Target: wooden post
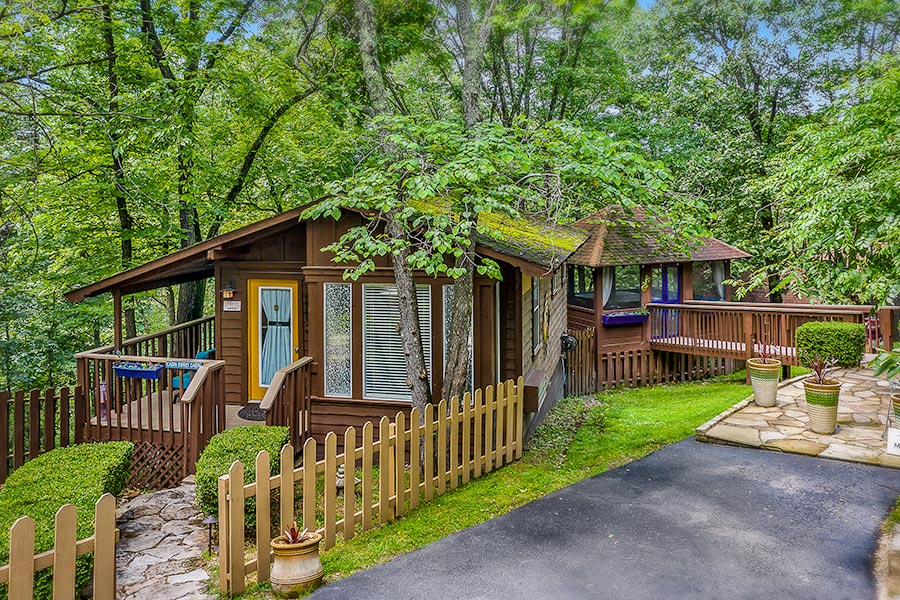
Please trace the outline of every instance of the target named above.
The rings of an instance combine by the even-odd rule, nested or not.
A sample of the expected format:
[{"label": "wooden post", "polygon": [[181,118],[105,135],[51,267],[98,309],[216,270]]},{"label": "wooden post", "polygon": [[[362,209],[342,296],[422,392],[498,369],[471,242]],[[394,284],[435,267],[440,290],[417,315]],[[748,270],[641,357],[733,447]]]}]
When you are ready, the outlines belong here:
[{"label": "wooden post", "polygon": [[105,494],[95,504],[94,568],[94,599],[99,600],[114,600],[116,596],[116,571],[115,554],[116,530],[115,497],[110,494]]},{"label": "wooden post", "polygon": [[33,594],[35,523],[29,516],[22,516],[14,523],[10,531],[9,594],[10,600],[32,600]]},{"label": "wooden post", "polygon": [[228,486],[229,508],[228,523],[229,540],[220,539],[220,547],[224,544],[230,545],[229,556],[229,575],[230,585],[228,589],[231,595],[241,594],[245,588],[244,557],[244,487],[243,466],[241,462],[235,461],[230,468],[228,475]]},{"label": "wooden post", "polygon": [[[334,546],[335,540],[337,516],[336,511],[336,504],[337,444],[337,435],[331,430],[326,436],[324,446],[324,488],[323,492],[324,498],[324,526],[325,532],[323,549],[326,550]],[[345,482],[347,475],[345,471]]]},{"label": "wooden post", "polygon": [[893,334],[893,310],[890,308],[881,308],[879,312],[879,324],[881,336],[883,343],[883,350],[890,351],[893,347],[894,343]]},{"label": "wooden post", "polygon": [[[266,450],[261,450],[256,456],[256,517],[257,575],[257,581],[262,582],[269,580],[270,566],[270,526],[271,522],[270,479],[270,456]],[[290,472],[281,476],[291,478]]]},{"label": "wooden post", "polygon": [[305,443],[303,447],[303,461],[302,465],[303,473],[303,480],[302,515],[303,527],[312,531],[316,531],[316,485],[317,475],[316,458],[317,446],[315,438],[309,438]]},{"label": "wooden post", "polygon": [[123,341],[122,336],[122,297],[120,289],[113,289],[114,311],[114,346],[116,350],[121,350]]},{"label": "wooden post", "polygon": [[[344,469],[344,495],[343,500],[344,504],[343,508],[344,526],[342,535],[344,540],[349,540],[354,536],[355,530],[355,504],[356,496],[355,492],[356,438],[356,429],[352,426],[347,428],[344,435],[344,457],[343,461]],[[418,456],[417,452],[414,453]]]},{"label": "wooden post", "polygon": [[57,511],[55,521],[54,550],[53,579],[53,596],[54,600],[70,599],[75,597],[75,575],[76,543],[77,539],[76,530],[76,508],[70,504],[66,504]]},{"label": "wooden post", "polygon": [[294,447],[290,444],[286,444],[282,449],[280,455],[280,471],[281,475],[280,484],[280,506],[279,531],[283,531],[289,529],[295,520],[294,513],[294,479],[293,475],[294,455]]}]

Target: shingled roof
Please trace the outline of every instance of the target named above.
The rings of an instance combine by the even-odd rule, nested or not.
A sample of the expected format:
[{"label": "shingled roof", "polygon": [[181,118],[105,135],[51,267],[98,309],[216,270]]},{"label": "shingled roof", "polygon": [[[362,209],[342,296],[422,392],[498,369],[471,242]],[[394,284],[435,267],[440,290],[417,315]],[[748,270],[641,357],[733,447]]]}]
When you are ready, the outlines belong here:
[{"label": "shingled roof", "polygon": [[701,237],[679,243],[673,229],[639,208],[628,211],[620,207],[608,207],[573,224],[577,228],[589,232],[589,237],[567,260],[571,264],[593,267],[617,266],[635,264],[652,264],[725,260],[750,257],[751,255],[715,238]]}]

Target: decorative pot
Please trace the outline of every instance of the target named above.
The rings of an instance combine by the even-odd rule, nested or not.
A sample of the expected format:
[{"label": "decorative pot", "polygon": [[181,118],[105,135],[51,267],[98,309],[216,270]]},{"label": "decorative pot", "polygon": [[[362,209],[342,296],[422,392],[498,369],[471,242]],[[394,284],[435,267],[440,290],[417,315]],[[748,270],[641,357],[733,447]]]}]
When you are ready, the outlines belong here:
[{"label": "decorative pot", "polygon": [[324,570],[319,555],[319,545],[322,539],[320,534],[313,533],[311,538],[298,544],[286,544],[282,535],[271,541],[271,546],[274,552],[274,561],[270,575],[271,588],[278,597],[297,598],[301,592],[314,589],[321,584]]},{"label": "decorative pot", "polygon": [[747,368],[749,372],[754,395],[755,403],[760,406],[769,407],[775,406],[780,375],[782,367],[781,361],[774,359],[751,358],[747,360]]},{"label": "decorative pot", "polygon": [[804,384],[807,406],[807,410],[810,421],[810,429],[814,432],[829,435],[834,433],[836,426],[837,410],[841,384],[833,380],[826,380],[826,384],[819,384],[805,379]]}]

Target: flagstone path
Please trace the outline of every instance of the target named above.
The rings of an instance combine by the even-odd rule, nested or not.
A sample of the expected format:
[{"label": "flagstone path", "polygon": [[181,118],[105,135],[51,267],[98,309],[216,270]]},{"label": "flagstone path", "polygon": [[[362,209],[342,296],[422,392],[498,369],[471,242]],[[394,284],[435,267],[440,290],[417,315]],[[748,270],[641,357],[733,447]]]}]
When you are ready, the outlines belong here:
[{"label": "flagstone path", "polygon": [[117,575],[117,597],[121,600],[155,600],[208,599],[215,598],[206,592],[208,575],[203,566],[202,554],[208,547],[208,532],[202,521],[204,517],[196,504],[193,483],[183,483],[179,487],[141,495],[128,502],[118,510],[117,521],[121,537],[116,549]]},{"label": "flagstone path", "polygon": [[836,370],[831,377],[843,383],[838,408],[838,427],[833,435],[824,435],[810,432],[803,386],[801,377],[786,382],[779,388],[775,407],[756,406],[751,396],[697,429],[697,438],[703,441],[733,444],[863,463],[875,464],[900,468],[900,457],[885,453],[886,443],[883,433],[890,400],[888,382],[875,376],[870,368]]}]

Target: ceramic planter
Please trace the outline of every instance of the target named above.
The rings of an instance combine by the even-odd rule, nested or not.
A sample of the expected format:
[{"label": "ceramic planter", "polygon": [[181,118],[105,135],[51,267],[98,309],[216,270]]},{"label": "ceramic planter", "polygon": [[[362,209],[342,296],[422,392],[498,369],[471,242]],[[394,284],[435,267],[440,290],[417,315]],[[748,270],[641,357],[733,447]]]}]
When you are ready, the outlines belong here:
[{"label": "ceramic planter", "polygon": [[775,406],[780,375],[782,367],[781,361],[773,359],[750,358],[747,362],[747,368],[749,372],[754,395],[755,403],[760,406],[767,407]]},{"label": "ceramic planter", "polygon": [[319,546],[322,536],[313,532],[311,539],[297,544],[286,544],[282,535],[271,541],[271,546],[274,552],[274,562],[271,570],[270,581],[273,592],[279,597],[292,598],[297,598],[301,592],[314,589],[321,584],[324,570],[319,555]]},{"label": "ceramic planter", "polygon": [[810,421],[810,429],[814,432],[829,435],[834,433],[836,426],[837,410],[841,384],[833,380],[826,380],[825,384],[815,383],[807,379],[804,383],[808,414]]}]

